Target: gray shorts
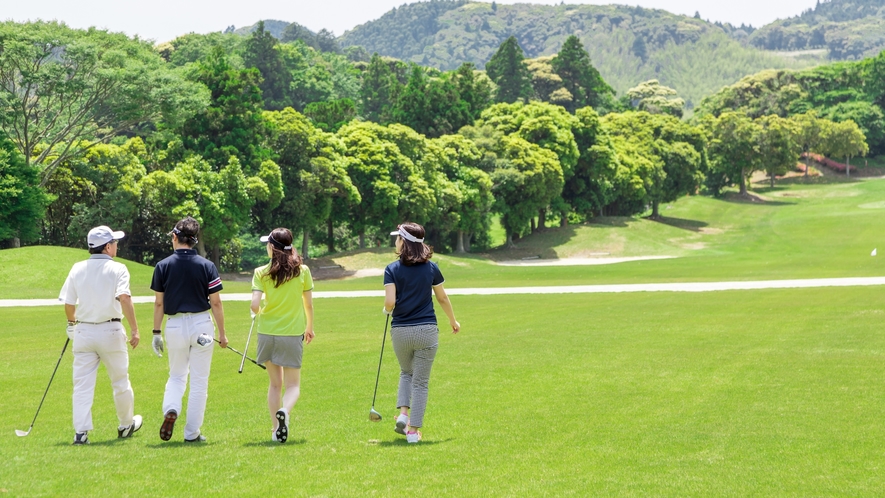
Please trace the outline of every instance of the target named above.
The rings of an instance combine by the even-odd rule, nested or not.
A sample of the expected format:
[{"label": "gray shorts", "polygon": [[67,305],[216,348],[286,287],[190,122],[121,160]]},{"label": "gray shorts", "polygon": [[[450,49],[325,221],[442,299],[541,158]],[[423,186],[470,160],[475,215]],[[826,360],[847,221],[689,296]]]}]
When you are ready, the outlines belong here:
[{"label": "gray shorts", "polygon": [[272,335],[258,334],[258,345],[256,363],[263,364],[269,361],[276,365],[289,368],[301,368],[303,352],[303,335],[295,336],[276,336]]}]

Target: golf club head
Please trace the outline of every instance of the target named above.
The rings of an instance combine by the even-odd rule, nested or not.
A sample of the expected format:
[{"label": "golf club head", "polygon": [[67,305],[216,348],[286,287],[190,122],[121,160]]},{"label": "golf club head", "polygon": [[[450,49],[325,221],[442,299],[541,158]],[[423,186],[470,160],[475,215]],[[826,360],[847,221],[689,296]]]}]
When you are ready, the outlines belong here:
[{"label": "golf club head", "polygon": [[376,411],[373,407],[370,411],[369,419],[374,422],[382,421],[382,417],[380,413]]},{"label": "golf club head", "polygon": [[29,435],[30,429],[28,431],[24,431],[16,429],[15,432],[17,436],[22,437]]}]

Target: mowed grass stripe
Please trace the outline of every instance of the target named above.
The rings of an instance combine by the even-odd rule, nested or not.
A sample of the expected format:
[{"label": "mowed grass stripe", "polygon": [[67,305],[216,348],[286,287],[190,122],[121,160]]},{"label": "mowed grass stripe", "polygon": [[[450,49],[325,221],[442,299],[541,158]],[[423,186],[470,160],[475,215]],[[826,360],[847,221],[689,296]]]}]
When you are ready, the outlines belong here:
[{"label": "mowed grass stripe", "polygon": [[[235,353],[216,349],[204,432],[211,442],[203,447],[183,446],[180,426],[170,444],[157,438],[167,361],[153,356],[146,340],[130,356],[137,411],[145,416],[145,427],[133,440],[118,442],[108,379],[101,368],[96,396],[94,444],[85,448],[70,447],[70,351],[65,359],[31,436],[17,439],[12,430],[27,428],[64,341],[61,316],[40,308],[0,309],[7,352],[0,360],[3,428],[0,451],[9,456],[0,473],[0,486],[14,495],[55,495],[83,489],[82,495],[126,495],[261,494],[277,492],[282,478],[288,494],[303,496],[387,496],[400,493],[451,494],[463,496],[567,495],[674,496],[747,495],[877,496],[885,485],[882,478],[885,401],[881,387],[885,366],[885,339],[877,331],[884,315],[877,290],[866,288],[734,291],[690,295],[678,293],[532,296],[460,296],[452,299],[465,331],[457,337],[443,331],[432,377],[424,445],[407,446],[392,432],[397,371],[389,336],[376,408],[386,417],[379,425],[367,421],[384,322],[374,299],[330,299],[316,302],[318,340],[306,349],[303,395],[293,414],[293,436],[285,446],[270,442],[270,420],[265,408],[266,373],[249,364],[240,376]],[[243,348],[248,330],[247,303],[226,304],[231,346]],[[145,339],[150,328],[150,305],[137,306]]]}]

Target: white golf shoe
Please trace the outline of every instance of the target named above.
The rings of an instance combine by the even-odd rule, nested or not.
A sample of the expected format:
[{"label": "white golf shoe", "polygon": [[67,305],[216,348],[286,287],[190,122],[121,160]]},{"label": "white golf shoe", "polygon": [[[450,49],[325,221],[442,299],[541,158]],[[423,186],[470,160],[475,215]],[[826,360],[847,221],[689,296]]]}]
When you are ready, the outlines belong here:
[{"label": "white golf shoe", "polygon": [[401,413],[396,419],[395,427],[394,431],[399,434],[406,435],[406,428],[409,422],[409,417],[405,414]]},{"label": "white golf shoe", "polygon": [[407,443],[408,443],[412,444],[417,443],[422,440],[422,435],[420,431],[414,431],[416,432],[411,432],[407,433],[406,437]]}]

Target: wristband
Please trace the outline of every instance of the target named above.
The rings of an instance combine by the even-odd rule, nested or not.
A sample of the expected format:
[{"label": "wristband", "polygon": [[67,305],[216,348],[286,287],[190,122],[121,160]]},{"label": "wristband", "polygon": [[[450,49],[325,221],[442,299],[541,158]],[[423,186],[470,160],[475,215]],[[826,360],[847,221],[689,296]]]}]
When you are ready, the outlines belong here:
[{"label": "wristband", "polygon": [[160,335],[162,331],[157,329],[153,329],[152,332],[155,335]]}]

